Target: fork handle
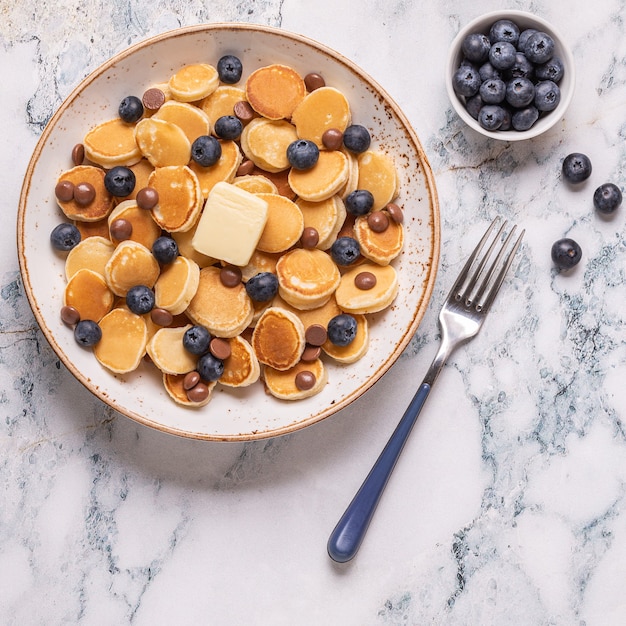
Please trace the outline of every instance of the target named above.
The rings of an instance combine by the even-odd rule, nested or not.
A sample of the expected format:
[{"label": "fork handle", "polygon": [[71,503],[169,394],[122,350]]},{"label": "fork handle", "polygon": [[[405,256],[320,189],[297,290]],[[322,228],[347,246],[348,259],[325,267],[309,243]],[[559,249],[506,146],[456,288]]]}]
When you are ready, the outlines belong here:
[{"label": "fork handle", "polygon": [[417,391],[386,445],[361,486],[331,534],[327,546],[328,554],[334,561],[342,563],[349,561],[354,557],[362,541],[383,492],[411,431],[429,394],[432,385],[427,382],[423,382]]}]

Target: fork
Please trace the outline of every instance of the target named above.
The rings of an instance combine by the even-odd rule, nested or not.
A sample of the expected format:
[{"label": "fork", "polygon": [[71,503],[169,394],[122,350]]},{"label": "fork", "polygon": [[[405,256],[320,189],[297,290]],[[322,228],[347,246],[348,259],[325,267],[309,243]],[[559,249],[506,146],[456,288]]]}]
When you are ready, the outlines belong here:
[{"label": "fork", "polygon": [[[455,348],[478,333],[495,298],[524,236],[524,229],[513,244],[513,237],[517,228],[514,224],[507,237],[501,242],[508,222],[504,221],[488,246],[488,241],[501,220],[497,216],[487,230],[472,253],[455,282],[439,314],[441,341],[439,349],[421,384],[389,440],[361,486],[329,537],[327,548],[329,556],[336,562],[343,563],[352,559],[358,551],[382,494],[411,431],[434,384],[447,359]],[[495,258],[490,261],[495,252]]]}]

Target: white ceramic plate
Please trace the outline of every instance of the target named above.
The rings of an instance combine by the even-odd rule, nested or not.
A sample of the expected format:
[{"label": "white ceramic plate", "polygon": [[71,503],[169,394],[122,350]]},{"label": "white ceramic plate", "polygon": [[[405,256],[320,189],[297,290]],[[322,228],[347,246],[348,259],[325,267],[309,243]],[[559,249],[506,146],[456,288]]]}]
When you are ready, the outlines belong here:
[{"label": "white ceramic plate", "polygon": [[[37,145],[27,171],[20,200],[18,220],[18,249],[20,266],[27,296],[41,329],[62,362],[96,396],[121,413],[141,423],[171,434],[206,440],[246,440],[286,434],[319,421],[348,405],[374,384],[390,367],[409,342],[424,314],[434,285],[439,255],[439,207],[432,173],[419,141],[402,112],[381,87],[354,64],[333,51],[309,39],[277,29],[243,24],[212,24],[179,29],[139,43],[112,58],[84,80],[65,101],[47,125]],[[184,64],[197,62],[216,64],[221,55],[233,53],[243,61],[244,77],[256,68],[277,62],[292,66],[304,76],[311,71],[321,73],[328,84],[343,90],[350,102],[354,121],[370,129],[374,145],[383,149],[394,158],[400,177],[399,201],[405,209],[406,245],[403,253],[394,263],[400,276],[400,292],[392,307],[371,319],[371,344],[366,356],[354,364],[344,366],[329,364],[329,383],[319,395],[297,402],[278,401],[265,393],[261,382],[241,391],[218,387],[209,405],[197,410],[176,405],[166,393],[156,369],[144,364],[132,375],[114,376],[100,366],[91,352],[76,345],[72,331],[59,320],[64,287],[64,255],[56,254],[49,242],[50,232],[63,218],[54,198],[54,187],[58,174],[72,166],[70,157],[73,146],[96,124],[116,116],[120,100],[128,94],[140,95],[149,87],[164,81]]]}]

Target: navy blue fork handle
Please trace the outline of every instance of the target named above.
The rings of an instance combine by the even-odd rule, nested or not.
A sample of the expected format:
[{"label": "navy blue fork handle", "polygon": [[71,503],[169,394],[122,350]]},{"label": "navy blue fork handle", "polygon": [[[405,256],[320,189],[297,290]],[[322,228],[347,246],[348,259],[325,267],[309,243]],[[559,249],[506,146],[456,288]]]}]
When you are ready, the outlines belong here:
[{"label": "navy blue fork handle", "polygon": [[336,562],[344,563],[352,559],[358,551],[382,494],[411,431],[428,396],[431,388],[429,383],[423,381],[386,445],[361,486],[331,534],[328,541],[327,548],[329,556]]}]

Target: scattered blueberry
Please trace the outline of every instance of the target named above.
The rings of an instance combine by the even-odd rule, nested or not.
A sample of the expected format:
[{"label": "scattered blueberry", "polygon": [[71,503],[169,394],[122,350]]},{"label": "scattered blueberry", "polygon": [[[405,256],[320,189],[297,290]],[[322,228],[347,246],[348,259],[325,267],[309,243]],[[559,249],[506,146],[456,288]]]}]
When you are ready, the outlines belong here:
[{"label": "scattered blueberry", "polygon": [[555,44],[553,39],[546,32],[535,32],[530,35],[527,40],[523,51],[530,61],[537,64],[543,64],[549,61],[554,54]]},{"label": "scattered blueberry", "polygon": [[260,272],[248,280],[245,284],[245,288],[248,295],[254,302],[266,302],[274,298],[278,291],[278,279],[276,275],[270,272]]},{"label": "scattered blueberry", "polygon": [[222,153],[221,145],[216,138],[208,135],[203,135],[194,140],[191,147],[191,158],[202,167],[210,167],[219,161]]},{"label": "scattered blueberry", "polygon": [[74,224],[68,223],[61,223],[53,229],[50,235],[50,240],[52,245],[56,250],[63,251],[68,251],[74,248],[81,240],[81,235],[79,230]]},{"label": "scattered blueberry", "polygon": [[619,187],[612,183],[604,183],[595,190],[593,197],[593,202],[596,209],[603,214],[612,214],[622,204],[622,193]]},{"label": "scattered blueberry", "polygon": [[591,175],[592,167],[589,157],[581,153],[571,153],[564,158],[562,165],[562,173],[565,179],[571,183],[579,183],[584,181]]},{"label": "scattered blueberry", "polygon": [[488,59],[491,43],[488,37],[482,33],[469,33],[464,39],[461,45],[462,53],[466,59],[474,63],[484,63]]},{"label": "scattered blueberry", "polygon": [[504,111],[502,107],[497,105],[484,105],[479,113],[478,120],[479,124],[485,129],[491,131],[497,130],[501,127],[505,117]]},{"label": "scattered blueberry", "polygon": [[77,343],[85,347],[90,347],[96,345],[102,337],[102,332],[100,326],[95,321],[89,320],[80,320],[76,325],[74,329],[74,337]]},{"label": "scattered blueberry", "polygon": [[327,331],[330,342],[338,346],[347,346],[354,340],[357,330],[357,323],[355,318],[351,315],[343,313],[334,317],[328,322]]},{"label": "scattered blueberry", "polygon": [[233,55],[223,55],[218,61],[216,70],[217,69],[220,80],[224,83],[229,84],[235,84],[241,79],[243,68],[242,62],[239,58]]},{"label": "scattered blueberry", "polygon": [[374,196],[369,190],[363,189],[358,189],[349,193],[344,202],[345,203],[345,207],[348,213],[359,216],[367,214],[372,208],[374,204]]},{"label": "scattered blueberry", "polygon": [[506,91],[506,86],[503,80],[497,78],[486,80],[482,83],[479,90],[479,94],[485,104],[499,104],[505,99]]},{"label": "scattered blueberry", "polygon": [[535,86],[535,91],[534,106],[540,111],[552,111],[557,107],[560,101],[561,95],[559,87],[552,80],[544,80],[538,82]]},{"label": "scattered blueberry", "polygon": [[155,295],[151,288],[144,285],[135,285],[129,289],[126,295],[126,303],[129,309],[134,313],[138,315],[142,315],[150,312],[154,308],[155,302]]},{"label": "scattered blueberry", "polygon": [[339,237],[332,245],[330,249],[331,257],[336,264],[342,266],[348,266],[357,260],[360,255],[360,246],[357,240],[352,237],[345,236],[343,237]]},{"label": "scattered blueberry", "polygon": [[531,80],[527,78],[520,77],[512,79],[506,86],[506,101],[512,106],[516,108],[523,108],[532,103],[535,97],[535,87]]},{"label": "scattered blueberry", "polygon": [[517,51],[514,45],[508,42],[497,42],[492,45],[489,54],[489,61],[496,69],[504,70],[514,67],[516,56]]},{"label": "scattered blueberry", "polygon": [[537,79],[544,80],[550,80],[558,84],[564,74],[564,67],[563,63],[559,57],[553,56],[548,62],[535,66],[535,75]]},{"label": "scattered blueberry", "polygon": [[515,46],[519,40],[520,30],[516,23],[508,19],[500,19],[493,23],[489,32],[489,39],[492,44],[499,42],[508,42]]},{"label": "scattered blueberry", "polygon": [[343,142],[345,147],[352,152],[357,153],[365,152],[370,147],[371,139],[368,129],[363,126],[356,124],[352,124],[345,129],[343,135]]},{"label": "scattered blueberry", "polygon": [[298,170],[306,170],[312,168],[317,162],[319,158],[319,148],[313,141],[304,139],[299,139],[289,144],[287,151],[287,159],[292,167]]},{"label": "scattered blueberry", "polygon": [[522,131],[529,130],[537,120],[539,116],[539,111],[534,105],[530,105],[525,108],[515,110],[511,116],[511,127],[517,131]]},{"label": "scattered blueberry", "polygon": [[125,197],[132,193],[136,184],[136,177],[134,173],[130,168],[123,166],[116,166],[105,173],[104,182],[105,187],[110,194],[116,197]]},{"label": "scattered blueberry", "polygon": [[196,369],[204,381],[212,382],[217,380],[222,376],[224,369],[224,365],[223,361],[215,357],[211,352],[202,355],[198,360]]},{"label": "scattered blueberry", "polygon": [[243,130],[243,124],[240,119],[233,115],[220,116],[215,122],[214,129],[215,134],[220,138],[227,140],[235,140],[239,138]]},{"label": "scattered blueberry", "polygon": [[[207,328],[201,325],[193,325],[184,332],[183,337],[183,347],[192,354],[197,355],[202,355],[208,352],[212,338]],[[211,380],[207,378],[204,380]]]},{"label": "scattered blueberry", "polygon": [[135,96],[126,96],[120,103],[118,109],[118,113],[120,117],[124,122],[131,123],[137,122],[143,116],[144,108],[141,100]]},{"label": "scattered blueberry", "polygon": [[457,95],[465,97],[470,97],[478,93],[481,82],[480,74],[474,67],[468,66],[460,66],[455,72],[452,78],[453,89]]},{"label": "scattered blueberry", "polygon": [[562,269],[569,269],[573,267],[581,260],[582,254],[581,248],[577,242],[569,238],[563,238],[554,243],[551,250],[551,257],[556,266]]},{"label": "scattered blueberry", "polygon": [[166,265],[172,263],[179,255],[178,243],[171,237],[163,235],[157,238],[152,245],[152,252],[156,260],[161,264]]}]

